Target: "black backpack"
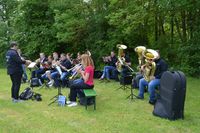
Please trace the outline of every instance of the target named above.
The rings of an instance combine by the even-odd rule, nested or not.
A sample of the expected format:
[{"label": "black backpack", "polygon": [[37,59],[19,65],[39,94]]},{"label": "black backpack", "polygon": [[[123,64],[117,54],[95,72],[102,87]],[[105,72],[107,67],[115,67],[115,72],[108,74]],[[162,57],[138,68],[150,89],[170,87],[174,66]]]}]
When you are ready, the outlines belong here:
[{"label": "black backpack", "polygon": [[31,99],[34,93],[30,87],[28,87],[20,94],[19,98],[20,96],[20,99],[25,100]]},{"label": "black backpack", "polygon": [[32,95],[32,100],[41,101],[42,101],[42,96],[41,98],[42,95],[38,93],[34,93],[33,97]]},{"label": "black backpack", "polygon": [[30,82],[31,85],[29,86],[34,87],[38,87],[42,85],[41,80],[37,78],[32,78]]}]

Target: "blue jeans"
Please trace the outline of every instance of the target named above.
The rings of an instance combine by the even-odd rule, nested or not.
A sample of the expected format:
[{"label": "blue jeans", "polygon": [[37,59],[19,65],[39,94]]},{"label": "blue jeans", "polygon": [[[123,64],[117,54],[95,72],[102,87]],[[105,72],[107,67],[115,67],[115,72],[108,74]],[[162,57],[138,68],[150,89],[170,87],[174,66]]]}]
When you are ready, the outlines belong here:
[{"label": "blue jeans", "polygon": [[117,69],[115,67],[111,66],[105,66],[103,72],[102,76],[101,77],[101,78],[105,78],[110,79],[111,78],[110,73],[111,72],[115,69]]},{"label": "blue jeans", "polygon": [[70,73],[68,72],[62,72],[62,73],[60,77],[61,80],[64,81],[66,77],[70,75]]},{"label": "blue jeans", "polygon": [[148,91],[150,95],[149,101],[150,100],[151,101],[155,101],[156,100],[155,97],[155,88],[160,85],[160,79],[155,79],[149,82],[147,82],[143,77],[141,80],[140,78],[139,85],[139,95],[138,96],[142,98],[144,98],[144,91],[146,86],[148,86]]},{"label": "blue jeans", "polygon": [[61,81],[63,86],[65,85],[65,80],[66,82],[65,78],[71,74],[68,72],[62,72],[62,75],[60,75],[58,71],[51,73],[52,80],[53,78],[55,82],[56,87],[57,86],[61,85],[60,84],[59,81],[59,77]]},{"label": "blue jeans", "polygon": [[36,77],[40,79],[42,74],[46,73],[45,72],[45,69],[43,68],[39,68],[38,70],[32,71],[32,75],[31,78],[35,78]]}]

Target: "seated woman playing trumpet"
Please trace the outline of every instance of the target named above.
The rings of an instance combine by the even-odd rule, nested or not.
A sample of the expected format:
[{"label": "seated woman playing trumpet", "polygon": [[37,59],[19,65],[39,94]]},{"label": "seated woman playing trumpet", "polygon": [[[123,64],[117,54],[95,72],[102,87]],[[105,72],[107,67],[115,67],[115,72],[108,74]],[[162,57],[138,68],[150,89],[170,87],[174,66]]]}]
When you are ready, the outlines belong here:
[{"label": "seated woman playing trumpet", "polygon": [[88,54],[85,54],[81,55],[81,63],[84,69],[85,70],[81,70],[81,67],[78,67],[76,71],[77,71],[77,73],[81,75],[82,79],[82,82],[78,81],[80,82],[73,82],[71,86],[70,85],[70,90],[69,101],[67,101],[68,106],[70,107],[77,106],[76,98],[78,93],[81,91],[79,90],[86,89],[92,89],[94,87],[94,83],[93,79],[94,75],[94,64],[92,59]]},{"label": "seated woman playing trumpet", "polygon": [[162,59],[161,59],[159,54],[158,51],[152,50],[153,49],[148,49],[143,52],[143,56],[145,57],[146,65],[145,63],[142,67],[141,65],[141,69],[143,72],[143,77],[145,78],[140,79],[139,84],[139,93],[137,98],[140,99],[144,99],[144,90],[147,85],[148,87],[148,91],[150,95],[149,102],[151,104],[155,104],[156,101],[155,92],[156,87],[160,85],[160,79],[163,73],[163,72],[167,71],[168,66],[167,66],[166,62]]}]

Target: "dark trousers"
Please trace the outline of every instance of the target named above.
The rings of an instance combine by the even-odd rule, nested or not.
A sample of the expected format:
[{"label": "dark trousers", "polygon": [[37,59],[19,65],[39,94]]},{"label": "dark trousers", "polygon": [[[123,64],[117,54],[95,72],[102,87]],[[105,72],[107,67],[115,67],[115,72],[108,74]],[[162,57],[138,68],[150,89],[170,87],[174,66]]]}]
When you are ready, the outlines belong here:
[{"label": "dark trousers", "polygon": [[124,77],[131,74],[129,69],[127,69],[129,68],[125,66],[122,68],[121,75],[123,77]]},{"label": "dark trousers", "polygon": [[15,99],[18,99],[20,87],[21,83],[22,73],[17,73],[10,75],[10,77],[12,82],[11,93],[11,97]]},{"label": "dark trousers", "polygon": [[41,78],[41,75],[45,73],[45,69],[41,68],[40,68],[37,70],[32,71],[31,78],[36,78],[34,77]]},{"label": "dark trousers", "polygon": [[94,86],[93,85],[91,86],[87,84],[86,84],[83,82],[79,82],[72,84],[70,87],[70,93],[69,100],[75,102],[76,100],[77,94],[83,89],[92,89]]}]

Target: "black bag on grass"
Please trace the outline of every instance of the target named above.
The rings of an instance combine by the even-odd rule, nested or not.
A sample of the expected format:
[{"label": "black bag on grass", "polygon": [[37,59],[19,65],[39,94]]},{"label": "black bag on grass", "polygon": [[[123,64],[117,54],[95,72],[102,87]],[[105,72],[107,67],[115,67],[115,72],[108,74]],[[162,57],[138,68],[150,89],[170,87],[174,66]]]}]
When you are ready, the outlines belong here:
[{"label": "black bag on grass", "polygon": [[154,106],[153,114],[156,116],[162,117],[163,118],[167,118],[171,120],[174,120],[182,118],[183,120],[184,116],[184,105],[186,93],[186,78],[183,72],[179,71],[168,71],[164,72],[161,78],[160,85],[160,98],[159,98]]},{"label": "black bag on grass", "polygon": [[41,94],[37,93],[34,93],[33,97],[32,95],[32,100],[41,101],[42,101],[42,99]]},{"label": "black bag on grass", "polygon": [[25,100],[31,99],[34,93],[30,87],[28,87],[20,94],[19,98],[20,96],[20,99]]}]

